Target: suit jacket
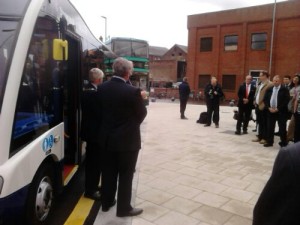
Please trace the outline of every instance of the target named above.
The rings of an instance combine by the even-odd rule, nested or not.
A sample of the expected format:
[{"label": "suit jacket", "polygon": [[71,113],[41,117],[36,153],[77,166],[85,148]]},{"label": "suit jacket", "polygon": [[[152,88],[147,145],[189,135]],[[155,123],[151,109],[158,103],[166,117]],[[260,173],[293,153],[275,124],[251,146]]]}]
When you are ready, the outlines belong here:
[{"label": "suit jacket", "polygon": [[246,98],[246,83],[243,83],[240,87],[238,91],[238,107],[243,107],[251,109],[254,107],[253,101],[254,103],[254,97],[256,92],[256,88],[255,85],[251,84],[250,85],[250,90],[247,99],[248,99],[248,103],[246,104],[243,103],[243,99]]},{"label": "suit jacket", "polygon": [[99,86],[99,103],[101,107],[102,120],[100,136],[103,141],[102,144],[106,151],[114,151],[118,152],[127,151],[138,151],[141,147],[140,125],[144,119],[147,113],[141,94],[140,89],[127,84],[121,79],[113,77],[111,80],[106,82]]},{"label": "suit jacket", "polygon": [[[265,108],[264,98],[266,90],[270,88],[271,87],[273,87],[273,83],[269,81],[268,81],[264,84],[260,84],[263,85],[262,89],[261,89],[258,102],[258,106],[259,110],[264,110]],[[257,93],[258,91],[260,87],[257,87]]]},{"label": "suit jacket", "polygon": [[[290,97],[288,89],[281,85],[280,89],[278,90],[277,101],[277,108],[279,112],[279,113],[286,114],[288,113],[288,104]],[[264,103],[266,108],[268,109],[270,106],[270,101],[273,91],[273,87],[272,87],[267,90],[266,91],[264,99]]]},{"label": "suit jacket", "polygon": [[[224,94],[220,85],[218,83],[215,87],[210,83],[206,85],[204,92],[206,100],[206,102],[208,105],[213,104],[219,104],[220,100],[220,98],[224,96]],[[217,93],[217,95],[214,95],[213,92],[216,91]]]},{"label": "suit jacket", "polygon": [[282,148],[279,152],[275,161],[271,176],[264,188],[254,208],[253,221],[253,225],[299,225],[300,217],[299,209],[300,205],[300,156],[300,141],[298,143]]},{"label": "suit jacket", "polygon": [[101,117],[99,105],[97,101],[98,97],[97,90],[90,82],[86,87],[84,87],[82,95],[82,105],[81,103],[82,110],[81,131],[81,136],[82,140],[87,141],[98,142],[98,135],[100,130],[101,122]]},{"label": "suit jacket", "polygon": [[180,99],[185,100],[187,100],[189,98],[190,90],[189,84],[187,82],[183,81],[179,86],[179,91]]}]

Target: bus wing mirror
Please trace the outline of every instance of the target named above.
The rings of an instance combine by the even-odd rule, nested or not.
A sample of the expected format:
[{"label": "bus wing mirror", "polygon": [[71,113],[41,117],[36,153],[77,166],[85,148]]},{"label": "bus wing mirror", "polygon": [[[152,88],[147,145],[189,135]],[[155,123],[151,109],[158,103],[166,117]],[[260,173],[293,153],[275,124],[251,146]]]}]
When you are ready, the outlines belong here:
[{"label": "bus wing mirror", "polygon": [[67,60],[68,58],[68,41],[60,39],[54,39],[53,42],[53,59],[58,61]]}]

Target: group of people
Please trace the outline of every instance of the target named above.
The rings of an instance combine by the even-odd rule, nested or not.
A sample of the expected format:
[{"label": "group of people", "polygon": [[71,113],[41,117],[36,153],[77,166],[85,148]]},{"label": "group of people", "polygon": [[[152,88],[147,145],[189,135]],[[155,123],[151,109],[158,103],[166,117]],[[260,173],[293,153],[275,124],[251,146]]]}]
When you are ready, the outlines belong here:
[{"label": "group of people", "polygon": [[[103,73],[99,68],[94,68],[89,71],[89,84],[84,88],[82,104],[82,128],[81,132],[82,138],[86,143],[85,197],[101,201],[103,212],[107,212],[111,207],[117,204],[116,214],[118,217],[131,216],[135,216],[140,214],[144,211],[139,208],[135,208],[131,206],[132,183],[139,152],[141,145],[140,125],[146,116],[147,112],[140,89],[132,86],[128,80],[131,75],[133,70],[133,63],[124,58],[119,57],[114,61],[113,66],[114,74],[109,81],[103,82]],[[101,188],[99,186],[101,176]],[[117,194],[117,200],[115,199]]]},{"label": "group of people", "polygon": [[[290,76],[284,76],[283,80],[279,75],[275,75],[271,82],[269,74],[267,71],[262,71],[259,76],[259,85],[257,86],[252,82],[252,78],[250,75],[246,76],[245,82],[240,87],[238,91],[238,115],[235,134],[240,135],[243,128],[243,133],[247,133],[248,124],[251,117],[252,110],[255,109],[256,117],[256,121],[258,128],[257,138],[251,141],[258,142],[265,147],[273,146],[274,142],[274,135],[280,136],[280,140],[279,145],[284,148],[290,141],[299,142],[299,129],[295,129],[296,124],[299,117],[297,112],[298,108],[299,91],[300,89],[298,86],[300,76],[296,74],[292,82]],[[279,132],[275,132],[276,122],[278,123]],[[288,129],[287,128],[287,121],[291,119]]]},{"label": "group of people", "polygon": [[[270,129],[265,137],[267,137],[265,146],[267,147],[273,143],[275,121],[278,121],[279,133],[281,140],[280,145],[283,146],[287,145],[287,142],[292,140],[296,143],[285,147],[281,148],[275,160],[272,173],[258,199],[253,212],[253,225],[269,225],[267,224],[278,225],[286,224],[293,225],[298,225],[300,220],[300,215],[298,210],[300,198],[300,182],[299,178],[300,174],[300,145],[299,138],[300,102],[299,81],[300,75],[296,74],[291,81],[291,76],[284,76],[282,84],[280,77],[276,75],[273,78],[273,85],[266,90],[264,98],[265,109],[269,118],[263,118],[267,120],[267,128]],[[286,119],[290,119],[288,130],[286,132]],[[262,79],[265,86],[269,81]]]},{"label": "group of people", "polygon": [[[257,86],[253,81],[251,75],[247,75],[244,83],[238,88],[238,100],[237,104],[238,108],[236,128],[235,135],[248,134],[248,125],[250,120],[253,119],[252,114],[253,109],[255,109],[257,128],[258,126],[258,133],[256,139],[251,141],[258,142],[265,147],[273,146],[274,142],[274,135],[280,136],[280,140],[279,145],[282,147],[286,146],[290,141],[297,142],[300,140],[300,129],[294,129],[300,126],[300,74],[296,74],[292,79],[287,75],[282,78],[276,74],[270,82],[270,74],[266,71],[261,71],[259,75],[259,82]],[[206,85],[204,91],[207,109],[205,127],[211,126],[212,121],[218,129],[220,117],[219,114],[220,100],[224,95],[221,87],[218,83],[216,77],[211,77],[210,83]],[[190,92],[190,88],[187,82],[187,78],[184,76],[183,81],[179,86],[180,106],[180,113],[181,119],[186,119],[185,112]],[[276,121],[278,124],[279,130],[275,133]],[[290,121],[287,130],[287,121]]]},{"label": "group of people", "polygon": [[[214,123],[216,128],[219,128],[219,122],[220,118],[219,113],[220,101],[221,99],[224,95],[221,86],[217,83],[217,78],[213,76],[210,81],[206,86],[204,91],[205,95],[207,110],[207,118],[204,120],[206,121],[204,126],[206,127],[211,126],[211,122],[213,122]],[[187,82],[187,78],[185,76],[182,83],[179,86],[180,107],[180,111],[181,119],[187,119],[185,115],[186,106],[187,104],[190,92],[190,88]]]}]

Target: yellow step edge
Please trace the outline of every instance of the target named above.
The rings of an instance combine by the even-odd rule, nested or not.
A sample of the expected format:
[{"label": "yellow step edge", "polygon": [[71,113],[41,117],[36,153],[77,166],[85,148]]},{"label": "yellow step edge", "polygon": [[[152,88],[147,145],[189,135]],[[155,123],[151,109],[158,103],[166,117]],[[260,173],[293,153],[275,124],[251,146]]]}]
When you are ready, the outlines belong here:
[{"label": "yellow step edge", "polygon": [[64,225],[83,225],[90,212],[91,209],[94,203],[94,200],[87,198],[86,198],[82,195],[75,207],[74,209],[68,218]]},{"label": "yellow step edge", "polygon": [[74,176],[78,169],[78,165],[75,165],[73,168],[64,180],[64,186],[66,186],[69,182],[73,176]]}]

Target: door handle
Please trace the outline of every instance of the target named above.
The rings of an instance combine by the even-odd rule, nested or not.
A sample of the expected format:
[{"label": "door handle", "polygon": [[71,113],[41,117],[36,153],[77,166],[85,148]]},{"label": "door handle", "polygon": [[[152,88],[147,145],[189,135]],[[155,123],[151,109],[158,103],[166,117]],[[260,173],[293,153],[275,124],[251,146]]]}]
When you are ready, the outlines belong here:
[{"label": "door handle", "polygon": [[58,143],[60,140],[61,139],[59,135],[56,135],[54,138],[54,143]]}]

